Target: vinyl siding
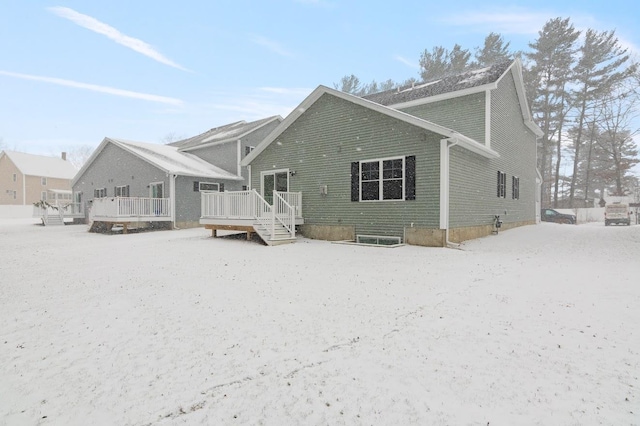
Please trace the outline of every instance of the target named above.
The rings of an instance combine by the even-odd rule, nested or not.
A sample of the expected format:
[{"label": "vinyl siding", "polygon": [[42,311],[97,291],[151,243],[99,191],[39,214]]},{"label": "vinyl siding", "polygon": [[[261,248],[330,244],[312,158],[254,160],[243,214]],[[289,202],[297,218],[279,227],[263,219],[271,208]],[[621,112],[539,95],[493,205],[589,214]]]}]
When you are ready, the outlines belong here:
[{"label": "vinyl siding", "polygon": [[[460,227],[491,223],[494,215],[499,215],[505,223],[535,220],[536,138],[532,131],[525,126],[517,96],[513,77],[509,72],[499,83],[498,88],[491,93],[491,148],[500,153],[500,158],[489,160],[457,147],[452,148],[451,157],[451,227]],[[497,197],[497,171],[506,172],[506,198]],[[512,186],[512,176],[520,177],[520,198],[514,201],[511,196]]]},{"label": "vinyl siding", "polygon": [[46,185],[42,185],[41,176],[30,176],[28,175],[23,178],[25,178],[26,204],[31,204],[41,200],[43,191],[52,190],[71,190],[71,184],[69,179],[51,178],[47,176]]},{"label": "vinyl siding", "polygon": [[150,197],[149,184],[155,182],[163,182],[165,198],[169,196],[169,178],[164,171],[159,169],[145,161],[109,142],[73,186],[73,192],[82,192],[84,203],[94,199],[94,189],[106,188],[108,196],[114,196],[114,186],[129,185],[130,197]]},{"label": "vinyl siding", "polygon": [[[0,157],[0,205],[23,205],[23,176],[22,174],[11,160],[5,154]],[[14,172],[17,176],[16,182],[13,181],[13,176]],[[16,199],[13,198],[13,191],[16,191]]]},{"label": "vinyl siding", "polygon": [[[439,144],[440,136],[330,95],[325,94],[312,105],[252,162],[251,185],[260,191],[260,172],[281,169],[296,170],[296,175],[289,177],[289,191],[303,191],[303,214],[307,225],[355,225],[356,234],[390,235],[403,237],[404,226],[439,227]],[[409,155],[416,155],[416,200],[404,201],[351,202],[351,162]],[[328,193],[325,197],[319,193],[322,185],[327,185]]]},{"label": "vinyl siding", "polygon": [[[71,190],[71,180],[58,178],[48,177],[46,185],[42,185],[40,176],[23,175],[11,160],[4,154],[0,160],[0,204],[5,205],[28,205],[40,201],[42,197],[42,192],[52,189],[61,190]],[[17,176],[16,182],[12,181],[14,172]],[[16,199],[13,198],[13,191],[16,191]]]},{"label": "vinyl siding", "polygon": [[425,104],[401,109],[404,112],[424,119],[456,131],[481,143],[485,144],[485,98],[486,94],[483,92]]},{"label": "vinyl siding", "polygon": [[176,222],[195,222],[199,221],[201,214],[201,193],[198,191],[194,191],[194,182],[206,182],[215,183],[224,185],[224,191],[234,191],[242,189],[242,182],[238,181],[231,181],[201,177],[181,176],[177,176],[175,181],[176,203]]},{"label": "vinyl siding", "polygon": [[238,166],[237,141],[232,141],[221,144],[214,145],[197,150],[187,151],[190,153],[197,156],[206,161],[230,173],[237,174]]},{"label": "vinyl siding", "polygon": [[[247,146],[251,146],[255,147],[264,140],[264,138],[276,128],[280,123],[280,121],[274,121],[244,136],[239,140],[240,144],[240,158],[238,158],[238,140],[234,140],[197,149],[191,149],[186,151],[201,158],[206,161],[231,173],[238,174],[238,166],[240,162],[245,156],[245,150]],[[243,185],[248,185],[248,172],[246,167],[241,167],[241,175],[246,181],[237,184],[239,190]],[[236,189],[235,186],[228,190]]]}]

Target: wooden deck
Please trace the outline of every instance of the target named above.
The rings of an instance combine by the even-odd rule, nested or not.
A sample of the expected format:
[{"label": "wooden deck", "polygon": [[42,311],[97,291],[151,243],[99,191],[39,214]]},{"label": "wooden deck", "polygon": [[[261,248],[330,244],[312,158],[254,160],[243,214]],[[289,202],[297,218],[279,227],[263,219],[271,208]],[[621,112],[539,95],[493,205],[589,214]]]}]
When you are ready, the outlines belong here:
[{"label": "wooden deck", "polygon": [[257,233],[264,242],[269,245],[278,245],[296,241],[295,227],[304,223],[302,215],[302,194],[300,193],[274,191],[272,203],[268,202],[255,190],[247,191],[233,191],[218,193],[201,193],[201,213],[200,224],[212,231],[212,236],[217,236],[217,230],[231,230],[247,232],[247,239],[251,239],[253,233]]}]

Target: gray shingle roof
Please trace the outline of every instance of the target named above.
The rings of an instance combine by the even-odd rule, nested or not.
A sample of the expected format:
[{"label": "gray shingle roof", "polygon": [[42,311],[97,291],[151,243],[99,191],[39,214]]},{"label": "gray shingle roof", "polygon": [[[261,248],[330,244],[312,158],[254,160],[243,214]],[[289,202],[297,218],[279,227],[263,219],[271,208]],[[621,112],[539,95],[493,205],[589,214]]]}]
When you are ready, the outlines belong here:
[{"label": "gray shingle roof", "polygon": [[213,128],[201,134],[179,141],[174,142],[168,145],[176,147],[180,150],[184,150],[196,147],[202,145],[207,145],[227,140],[239,138],[246,134],[275,119],[280,118],[279,116],[274,116],[251,122],[240,121]]},{"label": "gray shingle roof", "polygon": [[515,61],[506,61],[486,67],[463,72],[459,74],[446,76],[440,79],[416,84],[365,96],[362,98],[387,106],[401,104],[419,99],[455,92],[489,84],[495,83],[510,67]]}]

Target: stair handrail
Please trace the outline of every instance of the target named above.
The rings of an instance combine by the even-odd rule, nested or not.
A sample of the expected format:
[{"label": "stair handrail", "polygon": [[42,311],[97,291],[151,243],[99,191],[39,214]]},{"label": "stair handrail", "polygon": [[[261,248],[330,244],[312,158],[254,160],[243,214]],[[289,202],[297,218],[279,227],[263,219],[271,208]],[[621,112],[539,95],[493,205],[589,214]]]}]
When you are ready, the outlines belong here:
[{"label": "stair handrail", "polygon": [[295,208],[291,206],[279,192],[274,190],[273,193],[274,196],[273,201],[273,206],[274,228],[275,226],[275,219],[282,224],[292,238],[295,238]]},{"label": "stair handrail", "polygon": [[271,234],[273,238],[274,229],[273,212],[272,206],[254,189],[252,190],[253,204],[255,209],[254,214],[254,219],[260,223],[265,229],[271,229]]}]

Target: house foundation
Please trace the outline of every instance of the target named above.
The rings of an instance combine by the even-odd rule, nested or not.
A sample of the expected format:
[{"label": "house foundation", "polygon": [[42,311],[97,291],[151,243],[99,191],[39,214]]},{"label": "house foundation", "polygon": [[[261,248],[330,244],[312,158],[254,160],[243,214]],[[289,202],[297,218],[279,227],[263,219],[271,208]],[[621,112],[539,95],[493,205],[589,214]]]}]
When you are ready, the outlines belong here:
[{"label": "house foundation", "polygon": [[356,237],[355,230],[355,226],[333,225],[316,225],[304,224],[299,227],[300,234],[307,238],[331,241],[355,241]]}]

